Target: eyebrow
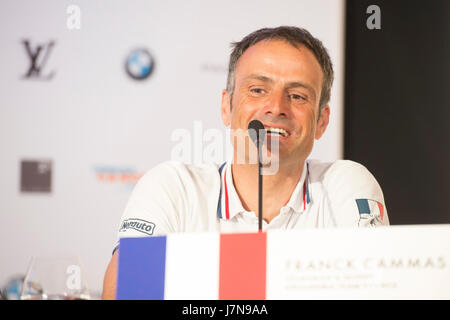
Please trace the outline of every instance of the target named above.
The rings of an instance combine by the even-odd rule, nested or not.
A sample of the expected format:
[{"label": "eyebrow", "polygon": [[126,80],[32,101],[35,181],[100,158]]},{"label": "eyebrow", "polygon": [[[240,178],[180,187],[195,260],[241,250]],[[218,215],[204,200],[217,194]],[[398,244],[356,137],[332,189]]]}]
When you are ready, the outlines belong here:
[{"label": "eyebrow", "polygon": [[252,74],[247,77],[246,76],[246,80],[260,80],[260,81],[273,83],[273,80],[270,78],[262,75]]},{"label": "eyebrow", "polygon": [[304,83],[300,82],[291,82],[286,86],[289,88],[294,88],[301,87],[306,89],[314,96],[314,100],[316,98],[316,94],[314,89],[310,86]]},{"label": "eyebrow", "polygon": [[[315,90],[309,85],[302,82],[301,82],[293,81],[295,82],[290,82],[287,84],[287,88],[294,88],[301,87],[307,89],[314,97],[315,99],[316,95]],[[246,76],[246,80],[258,80],[269,83],[273,83],[274,82],[271,78],[261,75],[256,74],[252,74],[247,77]]]}]

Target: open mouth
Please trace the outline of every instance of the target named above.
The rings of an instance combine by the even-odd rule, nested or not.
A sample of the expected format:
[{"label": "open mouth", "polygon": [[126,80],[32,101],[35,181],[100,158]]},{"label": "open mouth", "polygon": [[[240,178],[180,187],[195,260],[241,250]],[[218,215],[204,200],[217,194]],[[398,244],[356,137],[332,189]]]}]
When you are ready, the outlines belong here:
[{"label": "open mouth", "polygon": [[280,128],[265,127],[266,131],[266,133],[272,135],[276,135],[284,137],[288,137],[290,135],[289,132],[284,129]]}]

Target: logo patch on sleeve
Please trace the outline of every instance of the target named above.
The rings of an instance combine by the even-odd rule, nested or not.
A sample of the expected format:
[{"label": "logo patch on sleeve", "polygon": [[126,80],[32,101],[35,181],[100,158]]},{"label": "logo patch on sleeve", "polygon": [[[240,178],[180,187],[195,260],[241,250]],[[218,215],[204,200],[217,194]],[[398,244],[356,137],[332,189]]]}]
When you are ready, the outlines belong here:
[{"label": "logo patch on sleeve", "polygon": [[150,222],[140,219],[135,218],[131,218],[123,221],[121,226],[119,232],[124,232],[130,229],[133,229],[148,235],[152,235],[154,231],[155,225],[154,223]]},{"label": "logo patch on sleeve", "polygon": [[356,202],[360,216],[359,226],[366,225],[378,225],[382,223],[384,214],[384,208],[383,204],[377,201],[368,199],[356,199]]}]

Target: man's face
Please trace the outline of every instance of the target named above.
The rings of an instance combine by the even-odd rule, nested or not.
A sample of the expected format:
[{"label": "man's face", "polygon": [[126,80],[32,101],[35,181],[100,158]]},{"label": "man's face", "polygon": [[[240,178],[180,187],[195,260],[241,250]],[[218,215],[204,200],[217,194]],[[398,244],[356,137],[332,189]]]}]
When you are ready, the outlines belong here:
[{"label": "man's face", "polygon": [[[279,155],[280,163],[287,161],[304,161],[312,150],[314,139],[319,139],[325,130],[329,120],[329,107],[325,105],[319,118],[319,103],[323,79],[323,73],[319,63],[311,51],[302,45],[297,48],[284,41],[278,40],[270,41],[261,41],[247,49],[238,61],[235,72],[235,84],[232,102],[228,93],[225,89],[222,94],[222,116],[225,126],[230,125],[232,130],[242,129],[247,130],[249,122],[254,119],[260,120],[264,125],[267,131],[267,142],[270,147],[270,139],[279,139]],[[274,128],[273,132],[269,128]]]}]

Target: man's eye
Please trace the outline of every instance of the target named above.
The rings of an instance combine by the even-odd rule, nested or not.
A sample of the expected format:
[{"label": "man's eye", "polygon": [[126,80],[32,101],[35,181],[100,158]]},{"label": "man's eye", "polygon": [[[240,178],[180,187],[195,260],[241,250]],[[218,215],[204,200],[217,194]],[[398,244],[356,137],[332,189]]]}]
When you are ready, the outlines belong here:
[{"label": "man's eye", "polygon": [[260,88],[254,88],[250,89],[251,92],[255,94],[260,94],[264,93],[264,89]]},{"label": "man's eye", "polygon": [[306,100],[307,99],[303,96],[296,94],[291,94],[290,97],[293,100],[298,100],[298,101],[302,100]]}]

